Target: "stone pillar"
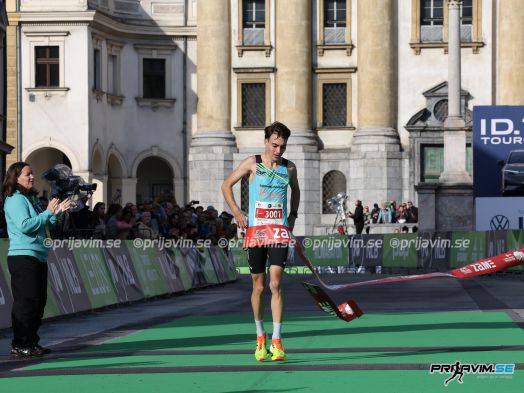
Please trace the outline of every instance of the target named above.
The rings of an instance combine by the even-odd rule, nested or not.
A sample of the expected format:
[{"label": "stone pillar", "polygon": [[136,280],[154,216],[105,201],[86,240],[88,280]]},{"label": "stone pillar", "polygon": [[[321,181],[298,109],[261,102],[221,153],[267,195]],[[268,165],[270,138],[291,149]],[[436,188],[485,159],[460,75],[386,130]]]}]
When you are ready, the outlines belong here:
[{"label": "stone pillar", "polygon": [[136,193],[137,179],[136,177],[132,178],[121,178],[121,202],[122,206],[129,202],[136,203]]},{"label": "stone pillar", "polygon": [[498,52],[496,57],[497,61],[497,78],[496,105],[524,105],[524,99],[524,58],[524,31],[522,27],[524,24],[524,9],[522,1],[518,0],[505,0],[498,3],[498,19],[496,25],[498,28],[498,33],[497,44]]},{"label": "stone pillar", "polygon": [[301,150],[317,151],[317,138],[312,129],[312,72],[311,49],[311,2],[302,0],[276,1],[276,120],[285,124],[293,131],[287,149],[294,149],[299,145]]},{"label": "stone pillar", "polygon": [[188,158],[189,164],[189,199],[199,200],[204,205],[211,204],[220,210],[226,206],[219,188],[223,181],[233,169],[233,154],[236,150],[235,139],[231,132],[230,106],[231,98],[231,47],[230,0],[199,0],[197,4],[197,94],[198,98],[197,111],[197,131],[193,136]]},{"label": "stone pillar", "polygon": [[91,199],[91,203],[92,207],[98,202],[102,202],[107,204],[107,197],[106,195],[107,191],[108,175],[102,175],[94,174],[91,181],[97,185],[97,190],[93,194]]},{"label": "stone pillar", "polygon": [[276,119],[290,127],[291,135],[285,157],[296,163],[301,191],[299,214],[294,231],[296,235],[313,234],[313,225],[320,223],[321,203],[321,185],[317,135],[312,128],[312,45],[311,41],[312,21],[312,1],[296,0],[275,1],[276,15],[276,70]]},{"label": "stone pillar", "polygon": [[396,126],[396,117],[395,102],[397,97],[396,80],[396,53],[394,8],[397,2],[390,0],[367,0],[357,2],[358,22],[357,50],[358,106],[358,128],[353,138],[350,160],[350,176],[349,181],[350,201],[360,199],[368,203],[402,199],[402,171],[400,141]]},{"label": "stone pillar", "polygon": [[448,116],[444,124],[444,170],[440,177],[439,182],[443,184],[471,184],[471,178],[466,171],[466,139],[465,122],[462,116],[460,100],[461,84],[461,63],[460,30],[460,9],[461,1],[453,0],[448,0],[448,24],[449,28],[448,39]]},{"label": "stone pillar", "polygon": [[6,155],[6,168],[21,158],[21,153],[18,148],[18,144],[19,140],[18,135],[18,105],[17,101],[18,93],[18,55],[17,47],[19,23],[20,14],[17,9],[16,0],[6,0],[6,9],[9,23],[6,29],[6,89],[7,93],[6,98],[6,137],[5,142],[14,147],[10,155]]},{"label": "stone pillar", "polygon": [[[444,124],[444,170],[440,177],[435,199],[435,208],[436,230],[441,231],[464,230],[471,230],[473,226],[473,197],[471,176],[466,172],[466,139],[465,122],[461,112],[460,104],[461,76],[460,17],[461,0],[448,0],[448,25],[449,29],[448,38],[448,116]],[[419,212],[426,207],[419,204]]]}]

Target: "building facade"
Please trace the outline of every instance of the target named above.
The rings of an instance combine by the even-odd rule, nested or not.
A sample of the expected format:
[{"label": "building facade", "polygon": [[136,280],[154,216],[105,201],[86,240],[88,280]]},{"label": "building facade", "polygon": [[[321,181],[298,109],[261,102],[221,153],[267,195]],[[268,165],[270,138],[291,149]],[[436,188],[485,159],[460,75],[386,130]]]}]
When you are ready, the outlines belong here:
[{"label": "building facade", "polygon": [[[427,185],[437,185],[444,166],[444,136],[448,107],[448,27],[450,0],[78,0],[14,0],[8,2],[7,47],[19,57],[8,57],[7,142],[16,147],[8,160],[25,159],[42,171],[58,161],[70,164],[75,173],[100,184],[95,199],[125,203],[173,191],[179,204],[194,200],[226,209],[220,191],[221,182],[244,157],[263,151],[263,127],[278,119],[293,130],[286,155],[297,164],[302,193],[297,234],[325,233],[336,219],[326,200],[341,192],[349,194],[349,208],[357,198],[367,205],[393,200],[419,202],[419,191]],[[518,0],[461,0],[461,113],[466,125],[466,169],[471,173],[471,118],[474,105],[522,105],[524,82],[523,30],[524,4]],[[235,189],[238,202],[247,200],[246,180]]]}]

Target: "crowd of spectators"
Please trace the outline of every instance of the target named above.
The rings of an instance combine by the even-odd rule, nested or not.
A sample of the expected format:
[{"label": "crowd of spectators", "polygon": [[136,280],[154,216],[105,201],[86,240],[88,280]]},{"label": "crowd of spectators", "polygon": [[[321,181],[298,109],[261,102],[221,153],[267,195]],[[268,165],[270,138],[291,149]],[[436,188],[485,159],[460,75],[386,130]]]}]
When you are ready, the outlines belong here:
[{"label": "crowd of spectators", "polygon": [[[379,207],[378,203],[374,203],[373,207],[370,211],[369,206],[364,206],[364,216],[366,233],[369,233],[370,228],[370,224],[413,224],[418,223],[418,208],[413,205],[412,201],[402,202],[390,201],[389,206],[387,202],[385,202]],[[408,232],[408,226],[404,226],[401,231]],[[413,231],[416,231],[417,226],[413,226]]]},{"label": "crowd of spectators", "polygon": [[191,203],[183,207],[171,202],[162,202],[158,200],[147,199],[138,204],[127,203],[123,206],[115,203],[108,206],[103,202],[96,203],[92,210],[86,205],[81,209],[71,213],[61,229],[62,237],[110,239],[117,239],[128,240],[136,238],[151,239],[190,239],[194,241],[201,239],[210,239],[213,244],[217,244],[219,238],[234,239],[237,235],[237,225],[232,222],[233,216],[224,210],[221,214],[211,205],[206,208]]}]

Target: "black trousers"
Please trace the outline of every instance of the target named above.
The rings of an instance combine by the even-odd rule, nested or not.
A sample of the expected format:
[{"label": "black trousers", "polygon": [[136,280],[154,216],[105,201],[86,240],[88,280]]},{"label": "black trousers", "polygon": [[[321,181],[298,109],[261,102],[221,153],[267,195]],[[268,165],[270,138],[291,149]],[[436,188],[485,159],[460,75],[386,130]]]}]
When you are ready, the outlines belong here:
[{"label": "black trousers", "polygon": [[41,325],[47,298],[47,263],[40,262],[37,258],[30,256],[8,256],[8,266],[11,277],[11,288],[13,297],[12,316],[12,322],[13,336],[12,345],[19,347],[30,347],[38,344],[40,338],[37,333]]},{"label": "black trousers", "polygon": [[355,223],[356,234],[361,234],[364,228],[364,222],[357,222],[359,223]]}]

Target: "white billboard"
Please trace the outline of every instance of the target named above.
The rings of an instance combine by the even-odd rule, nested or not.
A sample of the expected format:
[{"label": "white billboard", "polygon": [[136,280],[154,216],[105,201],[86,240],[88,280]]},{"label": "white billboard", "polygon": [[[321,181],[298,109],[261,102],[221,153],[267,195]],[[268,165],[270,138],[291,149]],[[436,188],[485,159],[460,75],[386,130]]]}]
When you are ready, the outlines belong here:
[{"label": "white billboard", "polygon": [[476,230],[480,231],[518,229],[524,229],[524,197],[486,197],[482,198],[475,198],[476,222]]}]

